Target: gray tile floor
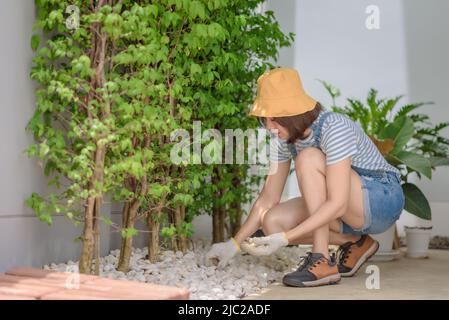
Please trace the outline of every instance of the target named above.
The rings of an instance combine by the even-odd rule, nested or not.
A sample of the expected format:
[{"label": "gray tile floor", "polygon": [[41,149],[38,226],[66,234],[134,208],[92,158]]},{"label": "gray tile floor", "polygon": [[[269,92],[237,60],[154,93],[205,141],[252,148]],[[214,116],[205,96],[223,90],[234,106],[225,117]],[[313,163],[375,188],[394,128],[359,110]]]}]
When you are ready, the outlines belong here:
[{"label": "gray tile floor", "polygon": [[[312,288],[298,288],[285,286],[281,283],[274,283],[260,293],[245,297],[246,300],[271,299],[449,299],[449,250],[430,250],[428,259],[415,259],[404,257],[405,248],[401,248],[401,255],[399,259],[388,262],[367,262],[353,278],[343,278],[339,284]],[[373,275],[366,272],[369,265],[377,265],[379,272],[379,289],[368,289],[366,285],[372,286]]]}]

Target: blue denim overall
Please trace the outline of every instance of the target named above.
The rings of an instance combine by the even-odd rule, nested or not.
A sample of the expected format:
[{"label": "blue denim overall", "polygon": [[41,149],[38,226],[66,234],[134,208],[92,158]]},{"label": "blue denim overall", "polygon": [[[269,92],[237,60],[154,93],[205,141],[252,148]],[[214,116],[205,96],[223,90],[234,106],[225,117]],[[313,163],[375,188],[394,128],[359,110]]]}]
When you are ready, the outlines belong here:
[{"label": "blue denim overall", "polygon": [[[370,170],[357,167],[351,165],[351,168],[358,173],[361,179],[362,183],[364,214],[364,225],[360,228],[356,229],[351,227],[341,220],[340,232],[358,235],[367,234],[377,234],[386,231],[400,216],[404,207],[405,199],[401,184],[400,177],[394,171],[376,170]],[[313,147],[316,147],[320,149],[321,131],[324,121],[332,112],[324,112],[317,123],[316,120],[311,126],[315,139]],[[292,157],[295,158],[297,153],[295,146],[292,142],[289,146]]]}]

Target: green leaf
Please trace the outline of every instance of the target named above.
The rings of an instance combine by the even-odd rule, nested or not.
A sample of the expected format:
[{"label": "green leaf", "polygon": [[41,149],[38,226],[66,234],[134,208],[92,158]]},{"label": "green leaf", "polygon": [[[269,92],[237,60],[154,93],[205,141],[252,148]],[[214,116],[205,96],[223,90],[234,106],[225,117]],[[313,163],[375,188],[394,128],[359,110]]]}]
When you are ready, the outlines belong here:
[{"label": "green leaf", "polygon": [[408,115],[410,112],[424,105],[430,104],[434,104],[431,102],[420,102],[422,103],[417,103],[409,104],[402,106],[395,116],[395,119],[400,117]]},{"label": "green leaf", "polygon": [[40,42],[40,37],[37,35],[33,35],[31,38],[31,47],[33,51],[36,51],[39,46]]},{"label": "green leaf", "polygon": [[179,193],[174,196],[173,202],[177,203],[179,202],[183,204],[187,205],[193,202],[194,199],[193,199],[192,195],[188,194],[181,194]]},{"label": "green leaf", "polygon": [[164,185],[157,183],[153,183],[155,184],[151,184],[149,188],[149,194],[156,198],[160,198],[165,194],[170,192],[170,187],[166,185]]},{"label": "green leaf", "polygon": [[411,183],[405,183],[401,185],[404,192],[405,198],[405,205],[404,209],[410,213],[420,218],[427,220],[431,220],[431,209],[427,199],[420,189],[415,185]]},{"label": "green leaf", "polygon": [[138,235],[138,230],[134,229],[136,228],[130,227],[132,228],[125,228],[121,230],[121,235],[123,238],[127,238],[132,237]]},{"label": "green leaf", "polygon": [[190,72],[193,75],[197,73],[201,74],[202,70],[201,66],[195,63],[191,63]]},{"label": "green leaf", "polygon": [[204,19],[206,16],[205,12],[205,8],[203,4],[199,1],[193,1],[190,3],[189,12],[189,16],[190,18],[194,19],[197,17],[201,17],[199,18]]},{"label": "green leaf", "polygon": [[430,157],[429,159],[432,167],[443,166],[449,166],[449,158],[445,157],[438,157],[432,156],[434,157]]},{"label": "green leaf", "polygon": [[333,99],[334,99],[340,96],[341,94],[340,90],[329,83],[323,80],[317,79],[324,87],[327,92],[331,97]]},{"label": "green leaf", "polygon": [[391,156],[398,160],[402,163],[414,170],[422,174],[431,179],[432,171],[431,164],[429,160],[423,156],[412,152],[402,151],[398,153]]},{"label": "green leaf", "polygon": [[38,154],[39,149],[39,145],[38,144],[34,144],[30,146],[24,151],[26,152],[28,157],[32,157]]},{"label": "green leaf", "polygon": [[109,217],[103,216],[103,220],[106,225],[112,225],[113,223],[113,222]]},{"label": "green leaf", "polygon": [[174,236],[176,232],[176,228],[172,225],[169,226],[171,227],[163,227],[161,230],[161,235],[164,237],[172,237]]},{"label": "green leaf", "polygon": [[48,223],[46,224],[49,226],[53,225],[52,224],[52,218],[50,214],[40,214],[42,215],[38,215],[38,219],[42,222]]},{"label": "green leaf", "polygon": [[394,154],[402,150],[410,139],[411,139],[414,133],[414,125],[413,121],[409,118],[404,116],[398,118],[393,122],[388,125],[380,132],[379,137],[382,139],[391,139],[395,142],[395,146],[392,152]]}]

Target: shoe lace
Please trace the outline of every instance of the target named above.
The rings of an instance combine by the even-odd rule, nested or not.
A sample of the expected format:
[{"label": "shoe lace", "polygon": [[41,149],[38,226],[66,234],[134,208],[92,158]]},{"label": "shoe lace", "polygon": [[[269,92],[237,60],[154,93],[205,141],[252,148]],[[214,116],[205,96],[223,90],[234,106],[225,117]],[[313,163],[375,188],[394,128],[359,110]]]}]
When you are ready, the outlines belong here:
[{"label": "shoe lace", "polygon": [[340,246],[337,252],[338,259],[338,263],[341,263],[339,264],[346,262],[346,259],[351,252],[351,245],[354,243],[349,242]]},{"label": "shoe lace", "polygon": [[298,264],[298,271],[301,271],[315,265],[315,263],[312,258],[312,252],[307,252],[306,255],[300,257],[300,260]]}]

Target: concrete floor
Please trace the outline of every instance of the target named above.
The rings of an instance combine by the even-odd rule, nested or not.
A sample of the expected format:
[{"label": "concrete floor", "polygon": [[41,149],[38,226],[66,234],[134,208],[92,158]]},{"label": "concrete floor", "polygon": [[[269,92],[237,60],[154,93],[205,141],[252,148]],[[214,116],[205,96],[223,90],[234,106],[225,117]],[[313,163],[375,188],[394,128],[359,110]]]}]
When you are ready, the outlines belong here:
[{"label": "concrete floor", "polygon": [[[292,299],[411,299],[449,299],[449,250],[429,250],[429,259],[412,259],[404,256],[405,248],[401,248],[401,256],[396,260],[388,262],[374,262],[368,261],[353,278],[342,278],[339,284],[312,288],[298,288],[285,286],[281,283],[273,283],[259,294],[254,294],[244,298],[248,300],[279,299],[285,300]],[[373,279],[373,274],[364,273],[371,264],[379,267],[379,289],[368,289],[366,283]]]}]

